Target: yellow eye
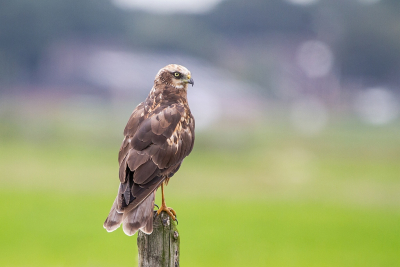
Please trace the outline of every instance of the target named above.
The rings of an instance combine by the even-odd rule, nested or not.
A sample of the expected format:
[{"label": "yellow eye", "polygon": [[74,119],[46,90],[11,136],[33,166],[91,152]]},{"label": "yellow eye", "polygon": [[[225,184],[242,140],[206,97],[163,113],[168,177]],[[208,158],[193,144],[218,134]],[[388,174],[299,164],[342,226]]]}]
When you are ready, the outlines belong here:
[{"label": "yellow eye", "polygon": [[180,75],[180,73],[176,72],[174,74],[175,77],[179,77]]}]

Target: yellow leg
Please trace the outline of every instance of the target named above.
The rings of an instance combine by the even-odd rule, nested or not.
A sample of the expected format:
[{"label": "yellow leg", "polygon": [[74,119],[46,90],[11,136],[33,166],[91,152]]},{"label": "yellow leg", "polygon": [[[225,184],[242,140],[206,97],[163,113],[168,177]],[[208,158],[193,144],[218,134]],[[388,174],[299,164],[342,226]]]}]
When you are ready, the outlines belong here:
[{"label": "yellow leg", "polygon": [[161,184],[162,196],[162,203],[160,208],[158,209],[157,214],[159,214],[163,211],[164,211],[174,220],[176,220],[175,215],[176,217],[176,213],[173,209],[166,206],[164,194],[164,183]]}]

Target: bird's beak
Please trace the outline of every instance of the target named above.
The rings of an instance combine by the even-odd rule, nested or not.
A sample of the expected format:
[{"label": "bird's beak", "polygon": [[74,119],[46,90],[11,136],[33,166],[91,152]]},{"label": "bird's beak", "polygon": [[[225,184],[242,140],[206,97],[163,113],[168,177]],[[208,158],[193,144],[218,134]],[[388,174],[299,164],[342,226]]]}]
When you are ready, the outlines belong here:
[{"label": "bird's beak", "polygon": [[191,77],[191,75],[188,75],[186,80],[184,81],[187,83],[191,84],[193,88],[194,82],[194,81]]},{"label": "bird's beak", "polygon": [[188,83],[192,85],[193,88],[194,82],[194,81],[191,77],[188,82]]}]

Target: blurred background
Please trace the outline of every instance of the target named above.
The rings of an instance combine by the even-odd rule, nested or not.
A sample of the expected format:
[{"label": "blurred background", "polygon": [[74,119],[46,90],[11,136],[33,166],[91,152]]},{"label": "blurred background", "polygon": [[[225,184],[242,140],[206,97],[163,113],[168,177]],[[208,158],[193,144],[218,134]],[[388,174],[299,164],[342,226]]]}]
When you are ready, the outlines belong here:
[{"label": "blurred background", "polygon": [[127,238],[120,229],[109,234],[101,227],[119,188],[117,156],[124,127],[133,109],[148,95],[158,70],[169,63],[181,64],[191,70],[196,85],[188,91],[189,102],[196,121],[196,146],[166,189],[166,203],[178,212],[182,266],[400,266],[400,120],[400,2],[396,0],[158,0],[148,1],[126,0],[1,0],[0,8],[0,266],[137,266],[136,236]]}]

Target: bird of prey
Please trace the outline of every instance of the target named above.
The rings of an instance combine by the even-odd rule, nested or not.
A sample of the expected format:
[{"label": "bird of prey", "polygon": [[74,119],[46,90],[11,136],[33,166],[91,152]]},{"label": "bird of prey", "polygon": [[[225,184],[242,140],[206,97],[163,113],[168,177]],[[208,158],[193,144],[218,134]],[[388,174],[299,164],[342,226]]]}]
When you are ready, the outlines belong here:
[{"label": "bird of prey", "polygon": [[188,84],[194,84],[190,71],[181,65],[170,64],[160,70],[155,77],[154,84],[146,100],[138,105],[132,113],[124,130],[124,138],[118,155],[119,167],[119,176],[120,184],[117,196],[113,204],[110,212],[103,226],[109,232],[113,231],[123,224],[123,231],[130,236],[136,233],[139,229],[145,233],[150,234],[153,230],[153,213],[156,188],[161,186],[162,194],[162,203],[157,213],[165,210],[174,221],[176,213],[173,209],[166,206],[164,195],[164,187],[172,176],[178,171],[184,158],[192,151],[195,136],[194,132],[195,122],[188,105],[187,96]]}]

